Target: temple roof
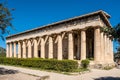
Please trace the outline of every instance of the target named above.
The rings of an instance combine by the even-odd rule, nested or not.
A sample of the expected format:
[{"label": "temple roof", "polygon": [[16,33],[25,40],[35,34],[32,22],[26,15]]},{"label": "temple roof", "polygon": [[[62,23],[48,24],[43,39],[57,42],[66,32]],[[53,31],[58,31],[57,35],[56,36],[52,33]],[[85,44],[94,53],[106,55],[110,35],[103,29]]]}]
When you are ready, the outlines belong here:
[{"label": "temple roof", "polygon": [[109,21],[108,20],[110,17],[110,15],[104,11],[102,10],[100,10],[98,11],[86,14],[79,16],[78,16],[64,20],[60,21],[50,24],[44,26],[40,26],[40,27],[29,30],[27,30],[23,32],[12,35],[11,35],[5,38],[7,39],[11,37],[12,37],[23,34],[31,32],[38,30],[40,30],[44,28],[56,25],[64,23],[75,20],[80,19],[86,18],[91,16],[98,15],[102,16],[103,17],[105,22],[107,26],[111,27],[111,25]]}]

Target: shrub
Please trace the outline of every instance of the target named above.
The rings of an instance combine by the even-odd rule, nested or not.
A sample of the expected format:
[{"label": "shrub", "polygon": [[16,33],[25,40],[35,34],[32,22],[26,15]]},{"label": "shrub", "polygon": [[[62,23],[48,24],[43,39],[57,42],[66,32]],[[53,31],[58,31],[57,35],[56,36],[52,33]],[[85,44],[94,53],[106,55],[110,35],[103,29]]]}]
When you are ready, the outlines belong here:
[{"label": "shrub", "polygon": [[78,68],[78,62],[77,61],[67,60],[62,60],[48,59],[35,58],[25,59],[11,58],[0,58],[0,64],[1,64],[16,65],[26,67],[30,67],[42,69],[47,70],[54,70],[59,71],[70,72],[75,71],[73,70]]},{"label": "shrub", "polygon": [[88,68],[88,66],[90,62],[87,58],[86,60],[82,60],[81,63],[82,67],[84,68]]},{"label": "shrub", "polygon": [[109,70],[113,68],[114,68],[114,66],[110,66],[108,65],[102,68],[105,70]]}]

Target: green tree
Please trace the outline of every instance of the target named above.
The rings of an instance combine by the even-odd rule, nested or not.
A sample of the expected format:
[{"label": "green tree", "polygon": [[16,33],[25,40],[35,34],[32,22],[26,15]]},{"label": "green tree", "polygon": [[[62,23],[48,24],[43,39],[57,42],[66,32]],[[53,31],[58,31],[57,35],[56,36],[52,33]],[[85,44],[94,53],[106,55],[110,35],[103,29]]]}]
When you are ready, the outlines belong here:
[{"label": "green tree", "polygon": [[114,55],[114,60],[117,61],[115,60],[120,59],[120,45],[117,49],[117,51]]},{"label": "green tree", "polygon": [[120,23],[115,26],[116,27],[111,28],[107,27],[101,28],[102,31],[109,35],[111,35],[111,37],[113,37],[116,42],[117,40],[120,44]]},{"label": "green tree", "polygon": [[4,40],[3,34],[8,33],[9,35],[9,30],[7,30],[8,27],[12,27],[13,28],[12,24],[11,23],[12,17],[10,11],[14,9],[12,9],[10,10],[4,3],[0,3],[0,37]]}]

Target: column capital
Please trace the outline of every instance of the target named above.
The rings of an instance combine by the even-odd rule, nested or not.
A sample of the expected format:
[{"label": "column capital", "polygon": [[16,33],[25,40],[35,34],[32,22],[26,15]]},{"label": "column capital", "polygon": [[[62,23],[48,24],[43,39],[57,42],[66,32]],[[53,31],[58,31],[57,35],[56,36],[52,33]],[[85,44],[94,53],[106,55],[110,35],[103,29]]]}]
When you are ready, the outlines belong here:
[{"label": "column capital", "polygon": [[61,36],[62,34],[63,33],[58,33],[56,34]]},{"label": "column capital", "polygon": [[62,34],[67,32],[65,31],[63,31],[59,33],[61,33]]},{"label": "column capital", "polygon": [[17,43],[17,41],[12,42],[15,43]]},{"label": "column capital", "polygon": [[53,37],[53,35],[48,35],[48,37]]},{"label": "column capital", "polygon": [[45,38],[46,36],[50,36],[48,35],[44,35],[42,36],[41,37],[41,38]]},{"label": "column capital", "polygon": [[97,26],[92,28],[95,29],[93,30],[100,29],[101,32],[101,27],[99,26]]},{"label": "column capital", "polygon": [[74,33],[74,31],[72,29],[71,31],[67,31],[67,33]]},{"label": "column capital", "polygon": [[18,40],[19,43],[22,43],[24,41],[22,40]]},{"label": "column capital", "polygon": [[81,31],[85,31],[86,33],[86,28],[82,29],[79,30]]},{"label": "column capital", "polygon": [[38,36],[32,39],[35,40],[40,41],[38,40],[42,38]]},{"label": "column capital", "polygon": [[24,39],[21,41],[25,41],[29,39]]},{"label": "column capital", "polygon": [[9,42],[5,43],[8,44],[9,44]]}]

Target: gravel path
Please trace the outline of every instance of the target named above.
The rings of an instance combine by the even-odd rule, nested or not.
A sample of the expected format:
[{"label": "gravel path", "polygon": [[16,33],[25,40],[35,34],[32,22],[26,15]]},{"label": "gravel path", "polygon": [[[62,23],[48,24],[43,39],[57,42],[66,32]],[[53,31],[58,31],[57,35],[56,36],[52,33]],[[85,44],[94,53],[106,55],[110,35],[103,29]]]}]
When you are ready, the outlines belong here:
[{"label": "gravel path", "polygon": [[[9,66],[0,65],[0,67],[5,67],[3,68],[17,70],[23,73],[30,74],[40,76],[49,76],[51,77],[47,80],[120,80],[120,69],[116,69],[116,68],[109,70],[104,70],[92,69],[91,72],[80,75],[66,75],[57,73],[51,72],[42,71],[29,69],[17,67]],[[34,79],[32,79],[30,75],[26,75],[30,77],[26,77],[29,79],[28,80],[33,80],[37,77],[34,77]],[[11,79],[14,80],[20,80],[18,79]],[[27,79],[20,79],[23,80],[27,80]],[[18,74],[20,73],[16,74],[14,75],[20,75]],[[5,79],[8,80],[12,80],[10,79]],[[25,76],[23,74],[21,75]]]},{"label": "gravel path", "polygon": [[36,80],[37,78],[37,77],[30,75],[29,75],[22,73],[15,73],[17,74],[12,74],[0,75],[0,80]]}]

